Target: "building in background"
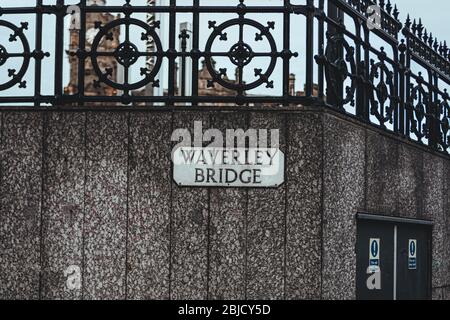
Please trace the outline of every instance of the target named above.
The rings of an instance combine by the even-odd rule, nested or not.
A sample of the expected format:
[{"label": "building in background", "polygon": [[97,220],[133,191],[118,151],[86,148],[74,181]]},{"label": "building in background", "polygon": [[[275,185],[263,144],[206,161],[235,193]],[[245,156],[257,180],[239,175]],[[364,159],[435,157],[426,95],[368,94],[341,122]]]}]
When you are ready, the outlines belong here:
[{"label": "building in background", "polygon": [[[184,57],[180,57],[178,64],[180,69],[178,77],[179,77],[178,83],[180,88],[179,93],[182,96],[192,96],[192,80],[193,68],[192,59]],[[180,35],[179,52],[191,52],[193,48],[192,36],[193,32],[192,25],[190,22],[182,22],[179,27],[180,29]]]},{"label": "building in background", "polygon": [[[200,96],[234,96],[236,92],[226,88],[217,83],[212,83],[212,77],[207,69],[205,61],[202,61],[202,69],[194,71],[191,59],[178,58],[176,62],[174,80],[175,78],[175,94],[179,96],[190,96],[192,92],[192,72],[198,72],[198,87]],[[78,67],[79,59],[76,55],[79,45],[79,30],[73,23],[70,27],[70,42],[68,52],[70,67],[70,82],[65,88],[65,94],[74,95],[78,93]],[[94,85],[98,77],[93,69],[91,59],[87,58],[85,62],[85,94],[89,96],[114,96],[123,93],[102,83]],[[161,86],[155,88],[150,84],[144,88],[131,91],[132,96],[167,96],[168,62],[164,61],[157,76]],[[95,22],[100,22],[104,25],[118,18],[110,13],[89,13],[86,18],[86,47],[88,51],[98,31],[95,27]],[[146,22],[151,26],[158,20],[161,27],[156,29],[162,43],[163,48],[168,48],[168,42],[167,31],[169,27],[169,20],[167,14],[151,11],[147,13]],[[112,69],[111,80],[118,82],[124,78],[124,69],[118,63],[114,56],[98,56],[100,69]],[[189,52],[193,49],[192,38],[192,24],[186,21],[179,24],[179,34],[185,32],[188,36],[180,40],[177,49],[181,52]],[[114,52],[120,43],[120,27],[113,31],[113,40],[103,40],[97,51]],[[296,75],[290,74],[290,95],[295,96],[303,96],[304,92],[295,90],[296,86]],[[153,38],[149,37],[145,44],[146,51],[155,54],[157,49]],[[152,7],[169,5],[168,0],[147,0],[147,4]],[[153,70],[157,58],[153,56],[147,56],[145,63],[148,70]],[[106,6],[106,0],[88,0],[87,5]],[[236,85],[238,77],[236,73],[234,79],[228,78],[225,80]],[[212,66],[215,67],[215,61]],[[314,90],[317,91],[317,85]]]},{"label": "building in background", "polygon": [[[155,30],[160,38],[162,46],[165,49],[169,47],[168,39],[169,37],[164,35],[166,35],[169,29],[169,19],[168,14],[164,13],[149,13],[147,19],[148,21],[153,19],[160,22],[160,28]],[[161,86],[154,88],[151,84],[147,86],[146,90],[151,94],[152,91],[154,96],[164,96],[167,89],[168,71],[168,65],[167,61],[163,61],[161,69],[156,78],[157,81],[158,79]],[[149,5],[156,6],[170,6],[169,0],[148,0]],[[155,50],[154,45],[148,44],[147,48],[150,48],[151,50]],[[151,63],[151,59],[149,59],[147,63]]]},{"label": "building in background", "polygon": [[[65,94],[74,95],[78,93],[78,67],[79,59],[76,55],[79,48],[79,28],[74,24],[70,24],[70,31],[69,49],[67,51],[69,58],[70,78],[69,83],[64,89]],[[96,81],[98,77],[95,72],[92,65],[91,58],[85,59],[85,95],[90,96],[114,96],[118,94],[117,90],[102,83],[96,85]],[[104,25],[118,18],[110,13],[89,13],[86,17],[86,50],[91,50],[91,46],[99,30],[95,28],[95,23],[100,22]],[[112,56],[97,56],[99,67],[102,69],[111,68],[111,80],[117,83],[120,73],[117,60]],[[113,30],[113,40],[102,40],[99,45],[98,51],[110,52],[115,50],[120,44],[120,27]],[[106,4],[106,0],[88,0],[86,4],[102,6]]]}]

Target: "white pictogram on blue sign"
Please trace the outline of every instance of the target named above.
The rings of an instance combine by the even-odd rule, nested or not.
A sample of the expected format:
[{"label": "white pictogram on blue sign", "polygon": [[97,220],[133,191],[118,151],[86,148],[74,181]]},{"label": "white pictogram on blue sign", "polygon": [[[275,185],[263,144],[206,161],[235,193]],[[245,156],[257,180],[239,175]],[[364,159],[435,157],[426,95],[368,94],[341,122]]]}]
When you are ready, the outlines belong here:
[{"label": "white pictogram on blue sign", "polygon": [[417,240],[413,239],[410,239],[408,243],[408,269],[411,270],[416,270],[417,268]]},{"label": "white pictogram on blue sign", "polygon": [[369,242],[369,266],[372,270],[372,272],[376,272],[380,266],[380,239],[375,238],[371,238]]}]

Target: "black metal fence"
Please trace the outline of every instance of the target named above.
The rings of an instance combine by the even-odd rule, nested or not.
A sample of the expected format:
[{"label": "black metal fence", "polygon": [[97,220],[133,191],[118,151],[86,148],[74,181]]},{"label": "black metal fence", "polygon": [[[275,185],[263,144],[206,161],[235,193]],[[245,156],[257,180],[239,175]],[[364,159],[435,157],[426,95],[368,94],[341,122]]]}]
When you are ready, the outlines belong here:
[{"label": "black metal fence", "polygon": [[[399,20],[399,11],[390,1],[348,0],[278,0],[279,5],[262,5],[254,0],[228,0],[219,5],[204,4],[205,0],[168,0],[166,5],[136,5],[131,0],[121,0],[121,5],[90,5],[89,1],[82,0],[74,5],[71,1],[55,0],[54,4],[44,5],[42,0],[37,0],[32,7],[0,7],[0,108],[19,108],[54,109],[77,106],[96,108],[100,105],[128,105],[127,109],[160,106],[239,105],[290,105],[327,106],[352,115],[363,121],[394,132],[444,153],[450,153],[450,96],[446,89],[450,87],[450,52],[445,42],[440,42],[427,32],[421,22],[408,18],[404,25]],[[51,33],[55,40],[51,50],[45,50],[46,17],[52,18]],[[94,35],[89,25],[90,16],[107,13],[114,19],[94,22]],[[179,15],[188,15],[192,25],[190,30],[178,28]],[[292,73],[303,76],[304,90],[296,91]],[[67,20],[76,16],[79,26],[68,31]],[[144,51],[134,43],[137,34],[148,45]],[[137,70],[130,71],[140,58],[147,62]],[[21,51],[8,50],[8,44],[21,44]],[[147,19],[153,13],[165,18],[166,24],[157,19]],[[209,77],[205,80],[199,71],[203,63]],[[293,42],[301,42],[302,53],[295,50]],[[51,80],[51,94],[43,93]],[[229,66],[235,68],[233,81]],[[228,63],[225,67],[218,64],[225,59]],[[70,78],[72,90],[66,89]],[[168,77],[163,82],[160,74]],[[249,31],[253,39],[248,40]],[[65,60],[67,55],[70,65]]]}]

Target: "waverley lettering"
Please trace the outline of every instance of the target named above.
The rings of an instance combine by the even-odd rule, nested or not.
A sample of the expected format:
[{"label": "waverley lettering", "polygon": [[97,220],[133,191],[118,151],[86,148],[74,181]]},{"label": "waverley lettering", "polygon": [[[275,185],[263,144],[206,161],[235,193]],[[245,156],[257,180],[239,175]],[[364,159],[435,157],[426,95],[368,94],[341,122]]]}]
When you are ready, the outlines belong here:
[{"label": "waverley lettering", "polygon": [[[273,164],[278,151],[277,149],[242,149],[206,148],[179,148],[182,156],[182,161],[186,164],[219,166],[236,165],[244,166],[245,165],[257,165],[262,166],[264,165],[269,166]],[[176,161],[178,164],[180,161]]]},{"label": "waverley lettering", "polygon": [[219,129],[210,129],[203,132],[202,122],[195,122],[193,135],[186,129],[177,129],[172,136],[172,141],[181,141],[172,149],[173,172],[174,181],[180,186],[209,187],[246,187],[259,188],[266,187],[275,188],[284,183],[284,154],[279,148],[279,130],[270,130],[270,148],[268,147],[269,135],[269,130],[251,129],[245,131],[241,129],[233,130],[227,128],[225,135]]}]

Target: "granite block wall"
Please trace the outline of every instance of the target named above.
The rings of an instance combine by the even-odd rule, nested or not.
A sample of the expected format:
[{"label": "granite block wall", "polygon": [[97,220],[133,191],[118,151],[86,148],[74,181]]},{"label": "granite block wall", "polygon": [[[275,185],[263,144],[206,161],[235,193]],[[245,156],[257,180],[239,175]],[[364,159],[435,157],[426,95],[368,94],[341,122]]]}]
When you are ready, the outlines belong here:
[{"label": "granite block wall", "polygon": [[1,137],[1,163],[0,206],[1,210],[0,221],[0,244],[1,248],[0,269],[0,297],[7,299],[38,299],[42,296],[40,291],[42,224],[42,204],[41,200],[42,188],[43,136],[43,115],[38,113],[12,113],[2,114]]},{"label": "granite block wall", "polygon": [[[449,188],[448,176],[450,160],[435,154],[423,151],[411,145],[380,134],[373,138],[378,141],[365,145],[368,150],[366,206],[365,212],[388,213],[393,216],[430,220],[434,222],[432,238],[433,248],[432,257],[432,276],[433,298],[450,299],[445,295],[450,285],[449,273],[450,269],[449,240],[448,236],[450,208],[448,204]],[[374,134],[368,131],[368,137]],[[380,156],[370,156],[371,154]],[[391,212],[387,208],[392,208]]]},{"label": "granite block wall", "polygon": [[[248,197],[246,224],[246,263],[245,267],[246,289],[246,299],[283,299],[285,291],[284,283],[285,275],[285,254],[286,244],[285,240],[286,222],[286,209],[287,183],[277,189],[252,189],[248,190],[247,199]],[[285,127],[286,118],[282,115],[274,115],[272,118],[262,114],[255,114],[250,117],[248,126],[252,128],[270,129],[275,128],[283,128],[280,132],[280,144],[282,149],[286,151],[287,130]]]},{"label": "granite block wall", "polygon": [[82,266],[84,254],[83,244],[84,234],[85,190],[85,150],[86,136],[85,131],[86,115],[73,113],[53,113],[45,117],[45,128],[43,138],[44,146],[43,155],[44,159],[43,168],[42,195],[42,240],[41,252],[42,258],[41,299],[81,299],[83,295],[82,288],[74,288],[70,290],[66,287],[64,271],[70,266]]},{"label": "granite block wall", "polygon": [[[450,160],[380,131],[325,110],[290,109],[278,112],[256,111],[225,112],[214,108],[202,111],[100,112],[0,112],[0,299],[355,299],[356,227],[355,214],[359,211],[433,220],[435,224],[433,235],[433,298],[450,300]],[[175,143],[169,140],[175,128],[193,128],[195,120],[202,120],[204,128],[235,129],[239,128],[280,129],[281,148],[286,156],[285,184],[276,189],[181,188],[173,182],[170,153]],[[78,271],[81,283],[71,281]]]},{"label": "granite block wall", "polygon": [[[210,249],[209,224],[210,216],[209,190],[205,189],[185,188],[178,188],[174,182],[171,182],[172,194],[172,204],[170,228],[170,299],[207,299],[209,292],[208,288]],[[185,114],[177,113],[173,115],[173,128],[187,128],[193,131],[194,121],[201,121],[206,124],[205,127],[209,124],[209,114],[205,113],[193,113]],[[169,171],[170,167],[165,169]]]},{"label": "granite block wall", "polygon": [[137,113],[130,115],[129,124],[128,201],[128,216],[126,298],[131,299],[168,299],[170,291],[170,251],[171,199],[171,193],[172,189],[170,171],[171,163],[168,155],[172,147],[165,141],[170,141],[172,122],[172,115],[164,113]]},{"label": "granite block wall", "polygon": [[356,295],[356,256],[355,252],[356,234],[356,225],[355,214],[364,207],[365,184],[364,182],[366,161],[365,154],[365,130],[359,127],[328,115],[324,115],[324,147],[322,151],[324,155],[323,178],[324,189],[323,194],[323,246],[322,267],[323,271],[322,292],[322,299],[354,299]]},{"label": "granite block wall", "polygon": [[322,222],[322,206],[323,178],[322,174],[323,162],[323,124],[322,117],[316,113],[291,115],[287,117],[288,143],[286,166],[286,186],[287,190],[286,209],[286,278],[285,299],[320,299],[322,294],[322,237],[323,231]]}]

